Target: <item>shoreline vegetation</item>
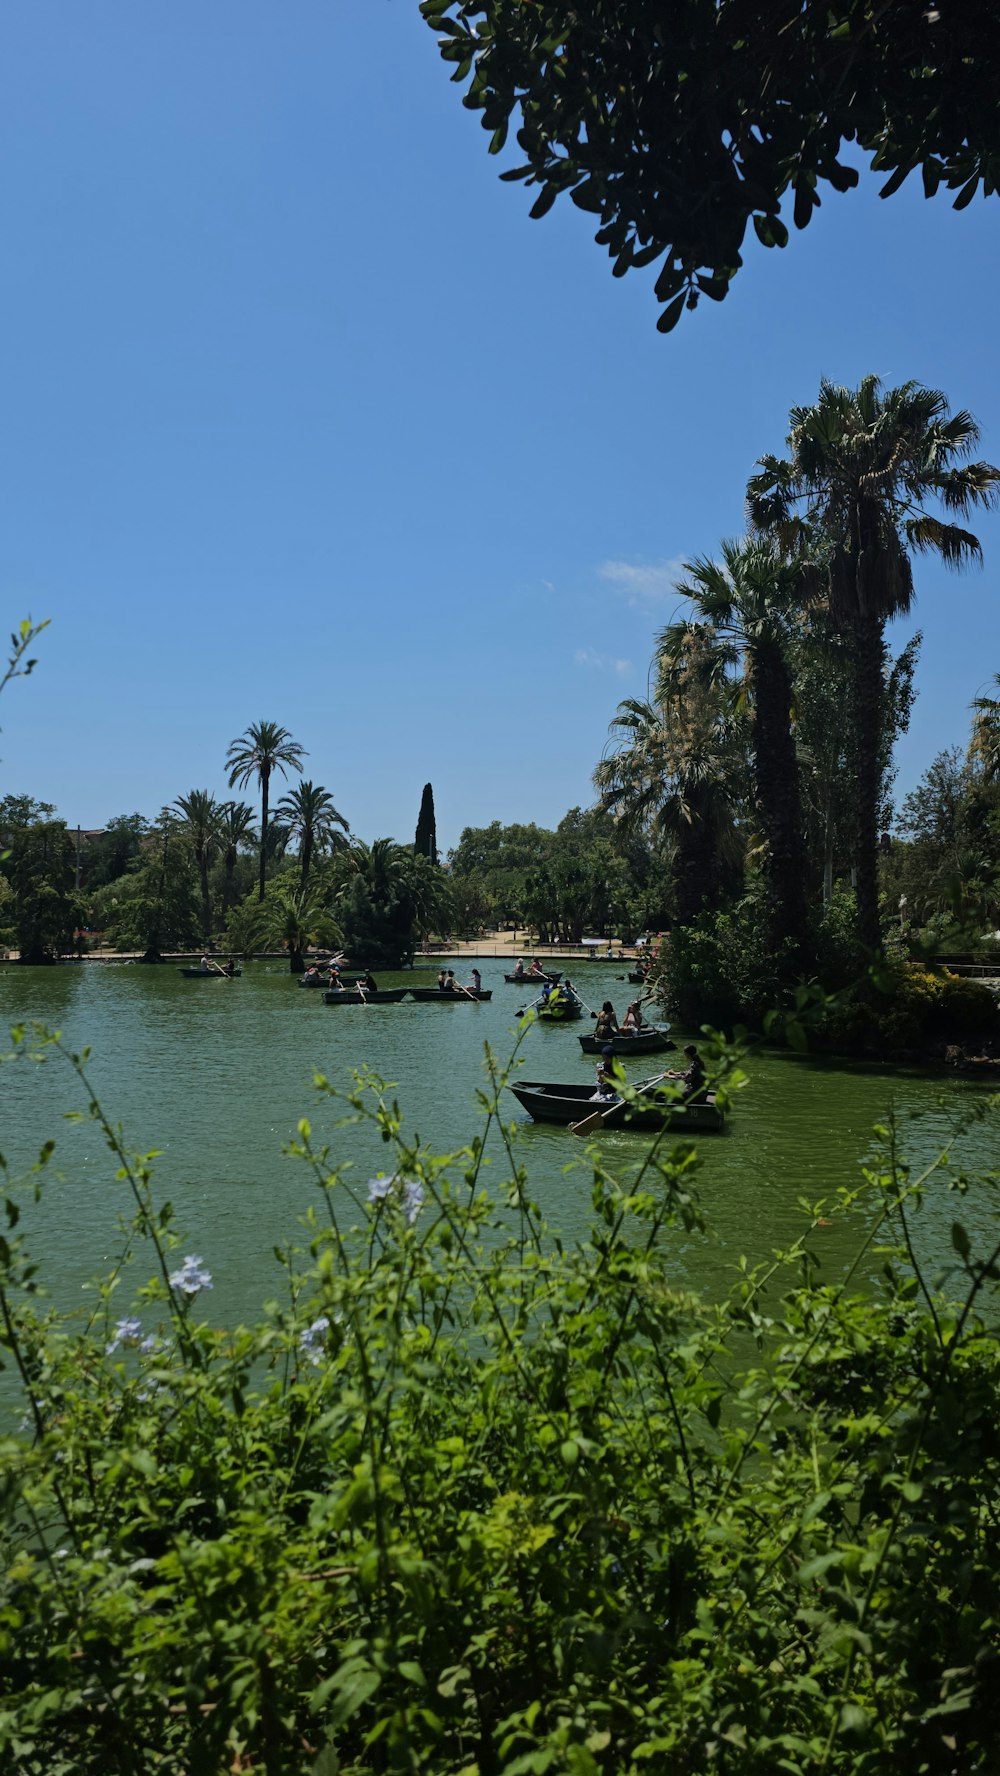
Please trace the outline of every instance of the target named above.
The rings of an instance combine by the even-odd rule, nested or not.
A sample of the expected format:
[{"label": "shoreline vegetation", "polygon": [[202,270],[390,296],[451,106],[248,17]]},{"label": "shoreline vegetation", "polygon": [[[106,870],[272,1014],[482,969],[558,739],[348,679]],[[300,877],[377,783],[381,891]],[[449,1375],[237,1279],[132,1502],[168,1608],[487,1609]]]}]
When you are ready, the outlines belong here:
[{"label": "shoreline vegetation", "polygon": [[[659,1135],[618,1172],[592,1147],[576,1161],[593,1206],[589,1233],[569,1243],[543,1219],[516,1151],[485,1172],[486,1136],[503,1121],[507,1071],[487,1047],[479,1129],[464,1149],[438,1154],[409,1134],[390,1086],[367,1072],[345,1093],[317,1078],[317,1112],[362,1119],[384,1142],[385,1170],[359,1184],[301,1121],[290,1154],[312,1186],[314,1208],[276,1258],[274,1294],[256,1322],[228,1330],[212,1317],[213,1275],[155,1193],[155,1156],[134,1153],[90,1086],[87,1061],[40,1028],[18,1033],[9,1063],[34,1057],[68,1069],[131,1208],[115,1264],[75,1314],[48,1305],[20,1219],[23,1202],[56,1186],[49,1146],[25,1179],[0,1178],[9,1235],[0,1251],[0,1336],[25,1418],[5,1444],[3,1621],[6,1682],[0,1748],[22,1776],[63,1768],[83,1776],[163,1770],[347,1776],[405,1770],[478,1776],[605,1776],[667,1769],[895,1776],[990,1768],[1000,1739],[994,1627],[1000,1606],[1000,1545],[993,1506],[1000,1484],[999,1244],[978,1247],[962,1222],[963,1138],[997,1103],[968,1104],[941,1151],[912,1171],[891,1116],[857,1183],[830,1202],[802,1203],[801,1229],[760,1266],[739,1265],[724,1299],[710,1306],[676,1284],[673,1245],[709,1238],[693,1144]],[[916,1232],[925,1197],[956,1191],[950,1267],[940,1276],[922,1264]],[[711,1085],[729,1100],[747,1085],[739,1050],[719,1041],[707,1053]],[[830,1213],[858,1228],[854,1254],[832,1270],[820,1260]]]}]

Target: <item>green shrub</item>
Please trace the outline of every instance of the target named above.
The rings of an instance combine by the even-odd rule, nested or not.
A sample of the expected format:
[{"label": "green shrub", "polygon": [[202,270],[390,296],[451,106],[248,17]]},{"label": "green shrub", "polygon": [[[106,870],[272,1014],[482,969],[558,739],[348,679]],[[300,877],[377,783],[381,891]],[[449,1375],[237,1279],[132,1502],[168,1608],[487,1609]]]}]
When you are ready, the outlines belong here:
[{"label": "green shrub", "polygon": [[[458,1155],[438,1157],[410,1143],[379,1080],[361,1081],[349,1107],[384,1135],[390,1175],[359,1192],[300,1124],[296,1149],[316,1183],[306,1250],[281,1253],[282,1285],[258,1325],[225,1332],[201,1316],[208,1278],[153,1202],[149,1161],[131,1157],[91,1096],[87,1105],[136,1204],[131,1239],[155,1273],[123,1315],[118,1270],[80,1323],[45,1309],[16,1227],[19,1191],[7,1181],[8,1236],[0,1246],[0,1335],[27,1421],[3,1446],[0,1764],[20,1776],[213,1776],[224,1771],[495,1776],[704,1775],[910,1776],[994,1769],[1000,1745],[996,1626],[1000,1605],[1000,1352],[979,1311],[995,1304],[997,1251],[976,1256],[956,1221],[950,1309],[901,1255],[921,1192],[887,1162],[839,1206],[857,1224],[868,1206],[865,1248],[898,1246],[878,1295],[862,1298],[817,1266],[809,1214],[800,1240],[757,1273],[741,1265],[731,1295],[711,1312],[676,1286],[670,1248],[700,1231],[693,1148],[654,1140],[620,1181],[581,1148],[594,1208],[589,1238],[569,1247],[548,1232],[516,1164],[488,1199],[482,1181],[483,1135]],[[487,1127],[498,1117],[503,1078],[488,1057]],[[712,1065],[731,1091],[741,1081],[732,1057],[719,1050]],[[43,1187],[52,1151],[45,1149],[27,1188]]]}]

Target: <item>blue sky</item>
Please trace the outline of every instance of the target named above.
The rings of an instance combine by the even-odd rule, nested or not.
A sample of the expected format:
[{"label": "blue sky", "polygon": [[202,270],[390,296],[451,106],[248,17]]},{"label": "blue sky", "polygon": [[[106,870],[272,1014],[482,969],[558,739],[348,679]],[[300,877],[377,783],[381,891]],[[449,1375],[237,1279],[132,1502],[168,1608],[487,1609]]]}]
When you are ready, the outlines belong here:
[{"label": "blue sky", "polygon": [[[102,0],[81,8],[37,0],[6,12],[0,83],[2,378],[0,620],[51,617],[32,680],[10,687],[1,706],[0,791],[28,791],[84,826],[203,787],[223,793],[225,746],[255,718],[281,721],[308,750],[307,774],[326,785],[360,836],[412,838],[424,780],[433,781],[441,840],[493,818],[551,823],[592,795],[589,779],[619,698],[644,693],[653,636],[673,612],[676,565],[741,529],[744,484],[758,454],[782,447],[789,406],[815,397],[821,375],[854,384],[866,372],[937,385],[982,423],[984,456],[1000,461],[1000,385],[996,349],[997,200],[955,213],[907,188],[883,204],[870,177],[854,195],[830,196],[784,253],[747,243],[747,264],[723,305],[704,304],[667,338],[655,332],[654,270],[615,281],[587,217],[562,204],[534,223],[522,187],[500,184],[477,118],[464,110],[414,0],[302,0],[292,9],[246,0],[153,7]],[[902,794],[943,746],[965,740],[970,699],[1000,670],[1000,516],[980,522],[986,569],[960,578],[918,562],[918,616],[925,638],[912,731],[899,750]]]}]

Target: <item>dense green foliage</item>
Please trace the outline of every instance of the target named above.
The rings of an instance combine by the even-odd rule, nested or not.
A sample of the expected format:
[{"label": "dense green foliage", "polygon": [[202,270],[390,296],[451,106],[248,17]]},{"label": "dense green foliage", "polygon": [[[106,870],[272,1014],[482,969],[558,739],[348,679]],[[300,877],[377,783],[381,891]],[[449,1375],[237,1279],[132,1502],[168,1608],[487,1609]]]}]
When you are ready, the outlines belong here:
[{"label": "dense green foliage", "polygon": [[436,821],[432,786],[429,782],[424,786],[415,834],[414,849],[428,858],[431,863],[438,863],[436,829]]},{"label": "dense green foliage", "polygon": [[[132,1156],[87,1089],[86,1105],[134,1209],[124,1257],[75,1317],[46,1305],[17,1224],[22,1201],[50,1188],[51,1146],[20,1185],[3,1172],[8,1235],[0,1246],[0,1348],[25,1422],[3,1445],[0,1760],[20,1776],[212,1776],[229,1769],[359,1776],[378,1770],[446,1776],[639,1776],[639,1772],[939,1776],[993,1769],[1000,1751],[996,1626],[1000,1603],[1000,1355],[994,1333],[1000,1243],[976,1252],[961,1219],[962,1131],[922,1176],[910,1175],[895,1126],[881,1130],[881,1157],[836,1205],[803,1204],[802,1236],[758,1271],[738,1264],[730,1294],[711,1306],[677,1287],[674,1249],[702,1237],[695,1151],[657,1138],[619,1178],[581,1148],[577,1164],[594,1206],[589,1236],[570,1246],[542,1221],[514,1148],[485,1191],[484,1140],[502,1116],[502,1076],[488,1053],[484,1128],[464,1151],[441,1157],[413,1143],[385,1086],[369,1076],[343,1105],[323,1079],[318,1115],[369,1118],[385,1139],[386,1174],[359,1188],[303,1122],[295,1146],[317,1191],[303,1249],[281,1250],[273,1298],[257,1325],[220,1329],[203,1308],[212,1279],[154,1200],[151,1157]],[[921,1199],[956,1192],[946,1290],[917,1260]],[[857,1257],[841,1275],[820,1264],[824,1219],[833,1213],[858,1228]],[[17,1054],[68,1059],[86,1085],[86,1065],[41,1033],[15,1032]],[[711,1067],[731,1093],[742,1083],[735,1056],[717,1049]]]},{"label": "dense green foliage", "polygon": [[571,9],[554,0],[422,0],[421,11],[439,37],[441,53],[489,136],[490,153],[500,153],[514,124],[520,163],[500,176],[540,187],[530,215],[542,217],[563,193],[600,222],[596,238],[613,259],[615,276],[663,260],[655,286],[665,332],[703,295],[721,301],[740,267],[748,224],[766,248],[787,244],[789,197],[795,228],[805,228],[821,201],[822,187],[843,193],[858,183],[858,170],[840,155],[855,142],[869,155],[887,197],[919,166],[926,196],[947,188],[961,210],[977,193],[995,194],[1000,143],[996,95],[1000,81],[1000,46],[993,7],[985,0],[941,9],[918,0],[769,0],[767,6],[740,0],[577,0]]}]

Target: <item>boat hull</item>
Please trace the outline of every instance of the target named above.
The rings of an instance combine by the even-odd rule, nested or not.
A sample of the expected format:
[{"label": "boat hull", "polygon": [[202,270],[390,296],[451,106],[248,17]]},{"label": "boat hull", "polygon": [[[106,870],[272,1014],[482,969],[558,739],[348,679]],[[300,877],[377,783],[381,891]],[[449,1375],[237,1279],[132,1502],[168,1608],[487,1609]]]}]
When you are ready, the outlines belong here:
[{"label": "boat hull", "polygon": [[553,1023],[560,1023],[579,1020],[583,1015],[583,1009],[581,1005],[565,1002],[550,1006],[538,1006],[537,1011],[537,1017],[540,1022]]},{"label": "boat hull", "polygon": [[408,988],[410,997],[420,1003],[454,1003],[468,1000],[489,1001],[492,997],[492,989],[481,989],[477,992],[473,989],[443,991],[437,988]]},{"label": "boat hull", "polygon": [[659,1130],[666,1125],[670,1130],[697,1132],[720,1132],[723,1126],[723,1114],[711,1092],[702,1103],[669,1103],[645,1106],[595,1097],[593,1086],[523,1081],[509,1088],[535,1121],[565,1125],[579,1121],[597,1110],[603,1113],[603,1127],[638,1131]]},{"label": "boat hull", "polygon": [[552,985],[558,984],[561,978],[561,973],[557,972],[533,976],[526,974],[519,977],[515,974],[505,972],[504,979],[508,984],[516,984],[523,987],[543,987],[547,980]]},{"label": "boat hull", "polygon": [[644,1031],[635,1036],[617,1035],[611,1038],[602,1039],[590,1034],[582,1035],[578,1038],[583,1052],[588,1055],[602,1053],[605,1046],[610,1045],[613,1055],[626,1057],[630,1055],[660,1053],[672,1050],[677,1046],[665,1033],[658,1031]]},{"label": "boat hull", "polygon": [[387,1004],[397,1004],[406,996],[406,987],[397,989],[381,989],[373,991],[367,991],[363,994],[355,989],[328,990],[323,993],[324,1004],[332,1005]]},{"label": "boat hull", "polygon": [[202,970],[198,968],[180,968],[176,971],[183,977],[189,979],[232,979],[241,977],[242,970],[237,968],[230,972],[222,970]]}]

